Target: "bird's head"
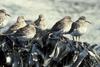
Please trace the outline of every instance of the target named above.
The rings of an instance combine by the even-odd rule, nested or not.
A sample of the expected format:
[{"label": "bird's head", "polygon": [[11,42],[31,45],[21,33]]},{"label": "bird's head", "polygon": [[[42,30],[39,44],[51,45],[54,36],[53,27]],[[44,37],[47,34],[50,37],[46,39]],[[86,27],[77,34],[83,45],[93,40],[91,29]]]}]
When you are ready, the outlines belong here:
[{"label": "bird's head", "polygon": [[40,20],[44,20],[44,16],[41,14],[40,13],[39,18]]},{"label": "bird's head", "polygon": [[65,16],[62,20],[66,21],[64,22],[70,21],[68,22],[72,21],[70,16]]},{"label": "bird's head", "polygon": [[86,20],[86,17],[85,16],[81,16],[80,18],[79,16],[79,20]]},{"label": "bird's head", "polygon": [[90,24],[92,23],[88,21],[86,21],[86,17],[85,16],[81,16],[79,19],[79,21],[83,21],[84,23],[84,21]]},{"label": "bird's head", "polygon": [[80,16],[82,17],[79,17],[77,21],[80,22],[85,22],[86,21],[86,17],[84,16]]},{"label": "bird's head", "polygon": [[0,15],[5,16],[9,16],[10,18],[10,14],[7,14],[6,10],[4,9],[0,9]]},{"label": "bird's head", "polygon": [[25,19],[24,16],[18,16],[17,20],[18,22],[22,22],[26,20]]}]

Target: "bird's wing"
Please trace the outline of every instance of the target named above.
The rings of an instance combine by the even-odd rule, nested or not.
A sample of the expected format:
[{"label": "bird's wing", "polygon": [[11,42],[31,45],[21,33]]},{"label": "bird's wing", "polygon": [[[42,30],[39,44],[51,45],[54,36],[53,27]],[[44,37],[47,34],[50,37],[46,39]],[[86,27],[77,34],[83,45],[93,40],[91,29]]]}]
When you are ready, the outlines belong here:
[{"label": "bird's wing", "polygon": [[13,25],[4,33],[12,33],[16,30],[14,29],[18,30],[15,28],[18,26]]},{"label": "bird's wing", "polygon": [[17,30],[15,34],[13,35],[18,36],[24,36],[24,34],[25,28],[20,28],[22,29]]},{"label": "bird's wing", "polygon": [[16,29],[17,31],[17,25],[14,25],[10,27],[10,30]]},{"label": "bird's wing", "polygon": [[73,22],[71,28],[68,33],[71,33],[72,32],[79,27],[79,26],[77,22]]},{"label": "bird's wing", "polygon": [[57,22],[51,29],[51,31],[58,31],[62,29],[64,25],[63,22]]},{"label": "bird's wing", "polygon": [[37,26],[39,26],[40,22],[40,20],[38,18],[35,22],[34,20],[34,24]]}]

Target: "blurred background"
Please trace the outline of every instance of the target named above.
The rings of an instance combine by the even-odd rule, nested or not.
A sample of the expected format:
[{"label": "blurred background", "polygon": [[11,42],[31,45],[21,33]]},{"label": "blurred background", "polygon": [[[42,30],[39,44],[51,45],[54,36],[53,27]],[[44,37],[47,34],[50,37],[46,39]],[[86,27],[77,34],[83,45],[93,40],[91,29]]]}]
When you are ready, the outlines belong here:
[{"label": "blurred background", "polygon": [[95,43],[100,44],[100,3],[99,5],[100,1],[100,0],[15,0],[17,1],[13,0],[0,0],[0,9],[6,9],[9,14],[11,14],[11,17],[9,18],[9,22],[8,26],[10,26],[10,25],[15,23],[17,17],[21,15],[24,15],[26,19],[30,19],[34,21],[35,20],[37,19],[39,14],[43,14],[45,17],[45,18],[47,25],[47,26],[45,27],[50,28],[55,24],[55,22],[59,20],[65,16],[69,16],[67,15],[71,16],[73,21],[75,21],[79,18],[78,17],[82,16],[86,16],[88,21],[92,22],[92,24],[88,27],[88,31],[85,35],[84,34],[81,38],[82,41],[86,41],[86,42],[94,44]]}]

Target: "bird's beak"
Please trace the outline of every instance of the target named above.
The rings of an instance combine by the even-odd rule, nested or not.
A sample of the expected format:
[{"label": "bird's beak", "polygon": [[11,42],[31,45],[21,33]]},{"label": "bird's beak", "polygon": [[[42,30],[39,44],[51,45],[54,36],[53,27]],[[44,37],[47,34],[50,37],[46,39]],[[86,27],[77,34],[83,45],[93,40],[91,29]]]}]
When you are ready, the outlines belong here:
[{"label": "bird's beak", "polygon": [[11,17],[11,15],[9,14],[7,14],[5,15]]},{"label": "bird's beak", "polygon": [[87,23],[92,24],[91,22],[87,21],[85,22],[89,22]]}]

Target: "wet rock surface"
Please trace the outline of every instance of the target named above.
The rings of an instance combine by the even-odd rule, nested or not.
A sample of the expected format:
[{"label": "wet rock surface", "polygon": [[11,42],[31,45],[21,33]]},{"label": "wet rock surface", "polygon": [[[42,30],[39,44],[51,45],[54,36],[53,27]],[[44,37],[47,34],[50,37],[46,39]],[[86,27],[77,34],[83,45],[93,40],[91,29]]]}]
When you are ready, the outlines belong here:
[{"label": "wet rock surface", "polygon": [[[62,36],[64,35],[57,36],[57,39],[56,37],[55,39],[56,35],[52,34],[53,37],[49,36],[49,33],[45,32],[44,31],[45,35],[43,36],[41,36],[42,35],[44,34],[42,34],[33,38],[31,42],[24,45],[25,44],[18,43],[18,42],[14,36],[8,35],[0,35],[0,50],[1,48],[0,53],[1,53],[0,58],[2,59],[0,65],[5,67],[10,67],[8,66],[13,67],[99,67],[100,65],[100,53],[98,52],[100,48],[99,47],[97,44],[92,45],[86,42],[82,42],[70,40],[69,38]],[[12,61],[6,62],[10,59],[7,59],[9,56]],[[40,38],[40,35],[42,39],[38,39],[39,36]],[[41,45],[42,42],[42,47]],[[24,46],[21,46],[22,45]]]}]

